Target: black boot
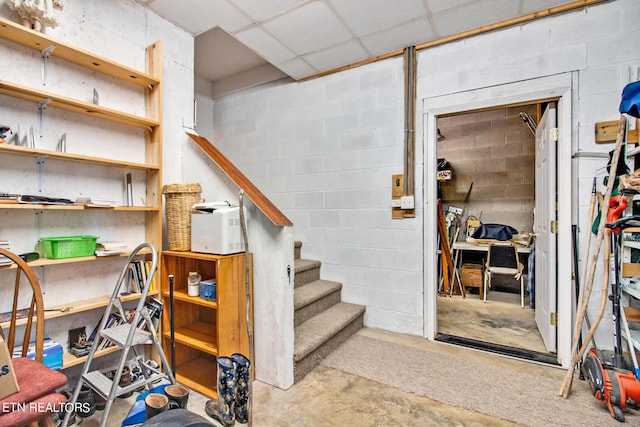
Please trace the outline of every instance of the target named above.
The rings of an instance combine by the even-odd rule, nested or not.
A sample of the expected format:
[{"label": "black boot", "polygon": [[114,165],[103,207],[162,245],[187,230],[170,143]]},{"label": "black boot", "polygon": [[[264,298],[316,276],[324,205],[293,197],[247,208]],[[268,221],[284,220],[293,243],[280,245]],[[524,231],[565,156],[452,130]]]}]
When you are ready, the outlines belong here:
[{"label": "black boot", "polygon": [[249,398],[251,393],[251,377],[250,360],[242,354],[236,353],[231,356],[236,365],[237,381],[237,388],[235,404],[234,408],[236,421],[240,423],[248,423],[250,416]]},{"label": "black boot", "polygon": [[217,387],[218,399],[206,401],[205,412],[210,416],[225,426],[233,426],[235,423],[235,414],[234,410],[237,388],[237,381],[236,368],[232,359],[228,357],[218,357],[216,361],[218,370],[217,381]]},{"label": "black boot", "polygon": [[94,414],[96,410],[95,403],[95,396],[93,390],[87,386],[82,385],[77,401],[81,404],[76,410],[76,414],[82,418],[86,418]]}]

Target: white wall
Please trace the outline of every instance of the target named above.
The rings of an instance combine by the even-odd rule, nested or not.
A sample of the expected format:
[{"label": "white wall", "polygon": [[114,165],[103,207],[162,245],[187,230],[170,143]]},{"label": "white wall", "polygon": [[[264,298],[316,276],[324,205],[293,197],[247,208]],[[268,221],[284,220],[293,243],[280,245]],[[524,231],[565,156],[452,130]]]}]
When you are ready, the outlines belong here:
[{"label": "white wall", "polygon": [[[322,260],[322,278],[343,282],[343,300],[366,305],[365,325],[418,335],[423,335],[422,284],[423,187],[417,188],[417,218],[391,221],[389,208],[391,175],[402,172],[403,108],[402,58],[395,58],[302,83],[272,84],[223,97],[215,103],[214,122],[217,144],[293,221],[295,239],[303,242],[303,257]],[[594,122],[617,119],[620,93],[626,83],[637,78],[637,69],[640,64],[640,5],[632,0],[618,0],[421,51],[418,55],[418,100],[431,97],[573,71],[579,71],[572,117],[574,151],[607,151],[613,147],[594,144]],[[592,176],[604,161],[580,158],[575,163],[577,206],[582,243],[585,235]],[[417,115],[417,159],[422,159],[422,106],[419,101]],[[600,295],[594,291],[592,305],[599,303]],[[422,177],[422,166],[418,161],[416,176]],[[605,321],[603,337],[610,337]]]},{"label": "white wall", "polygon": [[[419,208],[415,219],[391,220],[391,175],[403,172],[403,58],[395,58],[303,83],[275,83],[217,99],[214,114],[216,142],[226,155],[294,221],[294,238],[303,242],[302,257],[322,260],[321,277],[343,283],[342,300],[366,305],[365,322],[368,326],[415,334],[422,334],[422,213]],[[419,165],[416,177],[422,177]],[[417,160],[422,157],[418,148]]]},{"label": "white wall", "polygon": [[[262,214],[248,197],[243,196],[243,204],[247,209],[249,251],[253,254],[253,309],[254,319],[253,332],[255,352],[254,356],[256,379],[284,389],[290,387],[293,383],[293,278],[288,275],[288,267],[293,272],[293,228],[276,226]],[[228,201],[233,204],[240,204],[239,188],[214,164],[190,138],[182,136],[182,179],[186,182],[197,182],[201,184],[203,198],[208,201]],[[196,76],[196,86],[195,98],[197,102],[195,132],[208,139],[216,148],[221,149],[213,125],[214,102],[212,98],[212,84]]]}]

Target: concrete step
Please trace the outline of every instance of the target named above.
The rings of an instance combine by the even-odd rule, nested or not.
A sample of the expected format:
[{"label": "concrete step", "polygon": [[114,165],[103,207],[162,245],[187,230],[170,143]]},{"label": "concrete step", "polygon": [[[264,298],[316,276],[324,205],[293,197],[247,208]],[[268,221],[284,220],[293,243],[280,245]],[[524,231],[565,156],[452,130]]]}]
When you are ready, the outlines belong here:
[{"label": "concrete step", "polygon": [[364,306],[341,302],[335,305],[295,327],[294,358],[294,382],[298,382],[309,372],[319,364],[321,360],[334,350],[349,337],[363,327]]},{"label": "concrete step", "polygon": [[300,259],[301,257],[301,252],[302,242],[300,241],[295,241],[294,244],[294,259]]},{"label": "concrete step", "polygon": [[294,288],[300,287],[312,282],[320,279],[320,272],[321,262],[316,260],[298,259],[294,259],[294,270],[295,274],[294,279]]},{"label": "concrete step", "polygon": [[317,280],[308,284],[295,288],[294,293],[294,325],[297,326],[314,316],[334,305],[340,302],[342,284],[337,282],[322,280]]}]

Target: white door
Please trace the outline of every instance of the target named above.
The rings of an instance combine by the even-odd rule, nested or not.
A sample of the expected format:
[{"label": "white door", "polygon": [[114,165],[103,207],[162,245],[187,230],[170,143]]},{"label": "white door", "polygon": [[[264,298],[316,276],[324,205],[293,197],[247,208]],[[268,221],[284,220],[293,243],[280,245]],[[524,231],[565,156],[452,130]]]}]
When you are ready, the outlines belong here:
[{"label": "white door", "polygon": [[555,104],[551,102],[544,113],[536,130],[536,160],[534,232],[536,233],[535,250],[535,319],[548,352],[556,352],[556,322],[550,321],[556,312],[556,287],[557,283],[556,274],[556,235],[552,230],[552,225],[556,220],[556,137],[552,137],[552,131],[556,136],[556,111]]}]

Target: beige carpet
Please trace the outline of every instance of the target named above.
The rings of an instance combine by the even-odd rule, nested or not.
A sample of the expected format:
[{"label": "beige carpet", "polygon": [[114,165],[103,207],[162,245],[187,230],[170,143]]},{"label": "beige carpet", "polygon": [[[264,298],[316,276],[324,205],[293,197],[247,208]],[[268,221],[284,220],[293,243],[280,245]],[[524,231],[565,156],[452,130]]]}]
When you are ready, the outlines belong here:
[{"label": "beige carpet", "polygon": [[[604,403],[597,400],[591,395],[586,381],[581,381],[575,375],[573,391],[567,400],[558,396],[564,373],[562,369],[542,367],[532,364],[522,364],[520,372],[513,369],[513,361],[495,356],[497,363],[477,362],[437,351],[431,351],[412,345],[405,345],[358,334],[353,336],[325,359],[322,364],[328,367],[340,370],[444,403],[529,426],[591,426],[618,425],[610,416]],[[640,412],[626,409],[625,413],[627,425],[640,425]],[[504,368],[500,366],[501,360],[506,364]]]}]

